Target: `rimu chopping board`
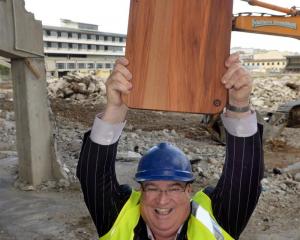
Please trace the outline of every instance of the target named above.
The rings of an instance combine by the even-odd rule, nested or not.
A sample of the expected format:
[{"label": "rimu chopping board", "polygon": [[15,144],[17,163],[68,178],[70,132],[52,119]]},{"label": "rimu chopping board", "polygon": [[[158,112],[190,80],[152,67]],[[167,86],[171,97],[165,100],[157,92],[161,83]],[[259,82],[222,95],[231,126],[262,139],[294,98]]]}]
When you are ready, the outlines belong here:
[{"label": "rimu chopping board", "polygon": [[226,69],[224,63],[229,54],[232,19],[232,10],[233,0],[131,0],[126,48],[126,57],[130,62],[128,67],[133,75],[133,91],[127,96],[123,96],[126,104],[131,108],[198,113],[216,113],[221,111],[226,104],[227,92],[220,81]]}]

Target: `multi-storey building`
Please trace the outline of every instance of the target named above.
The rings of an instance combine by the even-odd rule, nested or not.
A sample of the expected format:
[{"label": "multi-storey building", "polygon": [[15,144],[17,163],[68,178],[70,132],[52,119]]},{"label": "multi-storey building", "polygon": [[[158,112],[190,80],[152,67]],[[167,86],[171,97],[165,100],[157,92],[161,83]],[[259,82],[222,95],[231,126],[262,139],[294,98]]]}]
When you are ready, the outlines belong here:
[{"label": "multi-storey building", "polygon": [[102,32],[98,31],[98,25],[88,24],[62,19],[61,22],[62,27],[48,26],[43,26],[43,31],[44,51],[46,58],[46,68],[47,72],[53,75],[55,74],[62,75],[70,71],[80,71],[95,70],[99,69],[104,70],[111,70],[116,59],[117,58],[125,55],[126,35],[122,34]]}]

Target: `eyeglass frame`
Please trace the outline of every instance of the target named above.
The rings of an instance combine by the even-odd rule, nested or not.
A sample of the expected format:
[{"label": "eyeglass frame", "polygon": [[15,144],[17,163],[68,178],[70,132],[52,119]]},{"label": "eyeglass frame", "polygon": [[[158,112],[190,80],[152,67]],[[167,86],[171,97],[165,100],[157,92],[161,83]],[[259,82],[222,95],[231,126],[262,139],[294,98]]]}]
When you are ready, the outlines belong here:
[{"label": "eyeglass frame", "polygon": [[[157,187],[153,186],[152,187],[156,189],[151,191],[146,191],[144,186],[142,182],[141,185],[141,187],[142,191],[149,194],[150,193],[151,195],[151,193],[156,196],[159,196],[159,194],[164,193],[167,195],[165,196],[175,196],[171,194],[173,193],[178,194],[185,192],[188,185],[192,183],[191,182],[187,182],[183,185],[185,186],[181,186],[178,182],[178,185],[173,186],[167,189],[163,190]],[[177,188],[179,184],[180,188],[180,191],[172,191],[171,189],[175,187],[176,186]]]}]

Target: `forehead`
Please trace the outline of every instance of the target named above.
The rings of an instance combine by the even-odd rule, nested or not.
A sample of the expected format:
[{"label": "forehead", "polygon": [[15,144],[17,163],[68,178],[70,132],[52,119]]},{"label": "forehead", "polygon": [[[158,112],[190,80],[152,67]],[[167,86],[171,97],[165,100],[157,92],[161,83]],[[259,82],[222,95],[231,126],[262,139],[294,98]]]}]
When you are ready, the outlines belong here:
[{"label": "forehead", "polygon": [[142,183],[143,186],[151,186],[162,187],[179,186],[183,186],[187,183],[183,182],[177,181],[147,181]]}]

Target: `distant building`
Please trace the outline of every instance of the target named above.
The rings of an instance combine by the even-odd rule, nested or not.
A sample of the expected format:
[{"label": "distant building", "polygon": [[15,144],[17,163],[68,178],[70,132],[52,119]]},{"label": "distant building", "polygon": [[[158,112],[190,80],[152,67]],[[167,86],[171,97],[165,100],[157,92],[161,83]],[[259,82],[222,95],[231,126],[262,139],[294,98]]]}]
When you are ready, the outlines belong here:
[{"label": "distant building", "polygon": [[277,51],[269,51],[269,52],[253,54],[254,55],[247,55],[242,58],[244,66],[251,71],[256,72],[274,72],[274,73],[278,72],[282,72],[284,71],[287,64],[287,60],[285,56],[281,53]]},{"label": "distant building", "polygon": [[300,56],[294,55],[296,56],[287,56],[287,62],[286,71],[296,72],[300,72]]},{"label": "distant building", "polygon": [[43,26],[43,36],[46,67],[47,73],[53,75],[55,74],[62,75],[70,71],[80,71],[95,70],[99,69],[104,70],[111,70],[116,59],[121,56],[125,56],[126,35],[113,33],[103,32],[98,31],[98,25],[76,22],[69,20],[61,19],[61,27],[49,26]]}]

